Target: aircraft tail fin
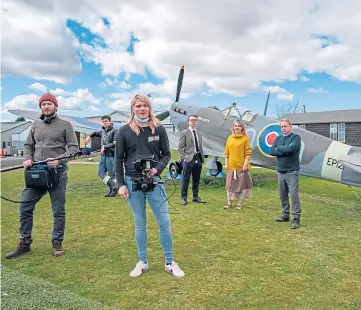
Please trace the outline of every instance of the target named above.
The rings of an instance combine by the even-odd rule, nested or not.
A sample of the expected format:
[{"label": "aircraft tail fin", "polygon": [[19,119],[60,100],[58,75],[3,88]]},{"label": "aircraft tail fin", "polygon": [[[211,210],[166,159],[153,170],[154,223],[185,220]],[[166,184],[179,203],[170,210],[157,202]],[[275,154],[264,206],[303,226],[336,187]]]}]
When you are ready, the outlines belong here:
[{"label": "aircraft tail fin", "polygon": [[349,155],[348,155],[341,157],[340,160],[343,165],[359,173],[361,173],[361,156]]}]

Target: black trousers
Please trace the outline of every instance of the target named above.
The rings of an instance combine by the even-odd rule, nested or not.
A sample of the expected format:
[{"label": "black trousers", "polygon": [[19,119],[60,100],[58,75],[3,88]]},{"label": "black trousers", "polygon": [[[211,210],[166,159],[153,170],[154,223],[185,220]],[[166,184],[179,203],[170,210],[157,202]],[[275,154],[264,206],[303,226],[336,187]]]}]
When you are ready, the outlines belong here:
[{"label": "black trousers", "polygon": [[192,186],[193,198],[198,197],[199,187],[200,177],[202,168],[202,164],[201,157],[199,154],[195,154],[191,162],[188,163],[184,161],[183,164],[183,175],[181,193],[181,197],[186,199],[187,197],[188,190],[190,179],[191,174],[192,176]]}]

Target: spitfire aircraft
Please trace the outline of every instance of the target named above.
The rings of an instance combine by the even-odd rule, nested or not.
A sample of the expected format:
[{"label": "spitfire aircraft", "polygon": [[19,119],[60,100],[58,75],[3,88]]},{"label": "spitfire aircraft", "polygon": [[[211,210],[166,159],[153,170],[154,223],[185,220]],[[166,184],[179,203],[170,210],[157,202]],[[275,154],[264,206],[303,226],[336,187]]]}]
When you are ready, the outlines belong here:
[{"label": "spitfire aircraft", "polygon": [[[178,150],[178,143],[181,131],[188,128],[188,116],[193,114],[198,116],[198,122],[197,129],[203,133],[203,147],[205,155],[212,156],[206,163],[207,168],[212,176],[217,176],[222,170],[222,165],[217,159],[224,156],[224,151],[226,140],[231,134],[231,128],[235,119],[240,119],[245,125],[252,149],[251,165],[276,169],[276,158],[270,155],[270,149],[277,136],[282,135],[281,127],[278,120],[255,113],[247,109],[238,107],[234,104],[226,109],[220,110],[215,107],[205,107],[179,102],[179,98],[184,74],[184,66],[179,73],[176,101],[170,106],[169,113],[170,118],[177,131],[168,132],[169,139],[172,149]],[[314,133],[298,127],[294,127],[293,131],[301,136],[300,165],[300,174],[350,185],[361,187],[361,147],[354,147]],[[170,164],[169,168],[173,179],[181,172],[182,164],[178,161]],[[163,118],[169,116],[165,112]]]},{"label": "spitfire aircraft", "polygon": [[[270,149],[277,136],[283,134],[278,120],[251,111],[245,108],[235,106],[235,104],[221,111],[216,107],[204,107],[179,101],[184,73],[184,67],[182,67],[178,79],[176,99],[168,111],[157,113],[156,117],[162,121],[169,117],[176,131],[168,131],[169,140],[172,149],[177,150],[181,131],[188,128],[188,116],[192,114],[197,115],[199,120],[197,128],[203,133],[203,144],[204,154],[210,157],[207,161],[206,165],[211,176],[219,175],[223,167],[217,157],[224,157],[224,151],[226,140],[231,134],[231,129],[234,119],[240,119],[245,125],[252,149],[251,165],[256,166],[276,169],[276,158],[270,155]],[[300,174],[303,175],[355,186],[361,187],[361,147],[354,147],[314,133],[298,127],[294,127],[293,131],[301,136],[300,165]],[[72,123],[75,129],[87,133],[100,127],[100,120],[82,118],[71,116],[60,116]],[[169,168],[172,179],[182,172],[182,165],[180,161],[170,162]],[[14,114],[35,120],[39,116],[38,112],[34,112],[22,110],[10,110]],[[118,111],[121,117],[115,126],[120,127],[125,123],[129,116],[122,111]],[[266,111],[269,97],[268,95],[265,111]]]}]

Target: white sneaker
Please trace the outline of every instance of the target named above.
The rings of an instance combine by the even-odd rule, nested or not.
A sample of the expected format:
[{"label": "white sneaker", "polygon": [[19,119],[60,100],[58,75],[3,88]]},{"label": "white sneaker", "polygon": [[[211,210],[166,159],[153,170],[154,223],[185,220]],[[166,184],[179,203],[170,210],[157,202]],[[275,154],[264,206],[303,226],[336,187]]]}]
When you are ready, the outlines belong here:
[{"label": "white sneaker", "polygon": [[138,277],[140,276],[149,269],[148,263],[144,263],[143,261],[139,261],[136,265],[134,269],[130,272],[130,276],[133,277]]},{"label": "white sneaker", "polygon": [[174,262],[173,260],[171,265],[165,265],[165,271],[174,275],[175,277],[180,278],[184,277],[185,275],[184,273],[175,261]]}]

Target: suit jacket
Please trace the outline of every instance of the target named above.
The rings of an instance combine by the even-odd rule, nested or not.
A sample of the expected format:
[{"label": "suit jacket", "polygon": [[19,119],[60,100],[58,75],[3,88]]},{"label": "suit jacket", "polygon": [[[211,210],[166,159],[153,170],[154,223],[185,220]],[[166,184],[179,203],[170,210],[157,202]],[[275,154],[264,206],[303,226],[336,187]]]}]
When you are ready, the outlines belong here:
[{"label": "suit jacket", "polygon": [[[180,137],[178,149],[179,152],[182,160],[184,160],[187,162],[191,162],[194,156],[195,152],[195,147],[193,134],[189,128],[187,129],[182,131]],[[201,154],[202,162],[204,162],[204,154],[202,144],[202,133],[197,130],[196,133],[197,133],[197,137],[200,154]]]}]

